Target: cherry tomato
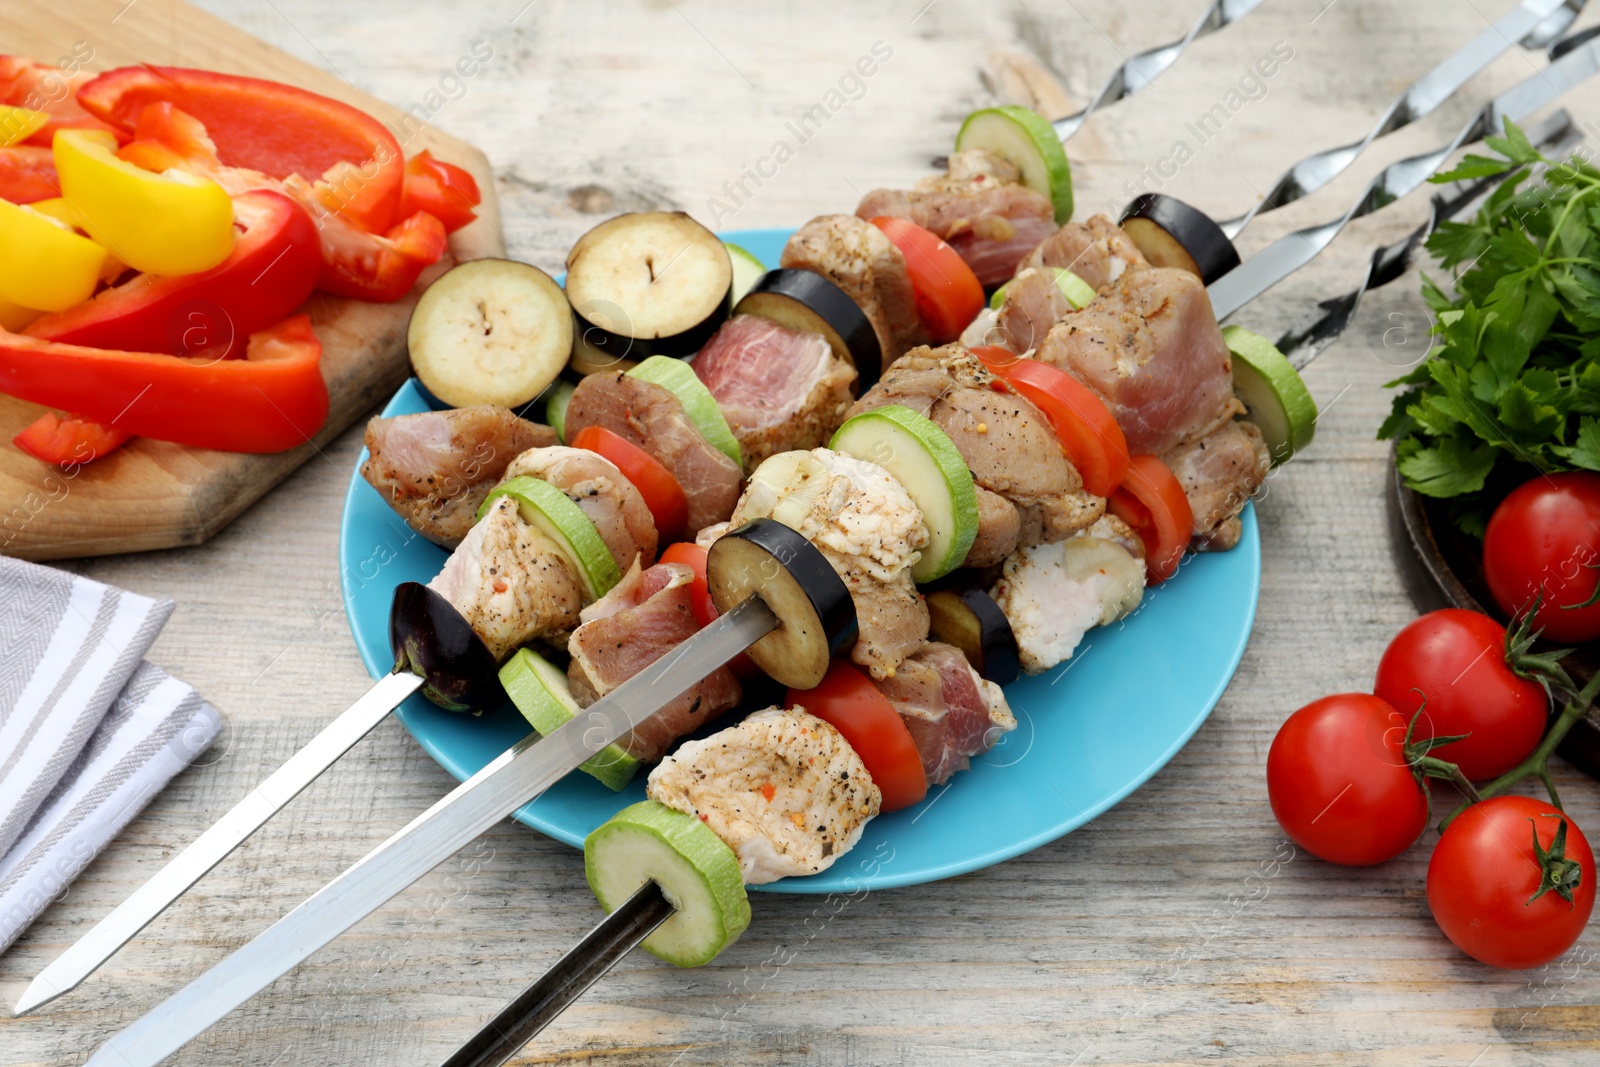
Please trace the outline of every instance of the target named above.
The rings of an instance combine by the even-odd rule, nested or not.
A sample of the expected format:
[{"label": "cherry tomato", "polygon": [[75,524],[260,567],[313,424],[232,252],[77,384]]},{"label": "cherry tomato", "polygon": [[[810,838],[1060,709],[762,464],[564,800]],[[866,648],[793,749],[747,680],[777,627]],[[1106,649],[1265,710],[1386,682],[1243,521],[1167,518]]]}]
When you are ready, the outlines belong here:
[{"label": "cherry tomato", "polygon": [[1147,581],[1152,585],[1158,584],[1175,574],[1193,531],[1192,513],[1186,494],[1174,474],[1157,456],[1138,455],[1131,458],[1123,484],[1108,498],[1108,509],[1137,532],[1146,547]]},{"label": "cherry tomato", "polygon": [[52,411],[43,414],[14,436],[13,442],[18,448],[42,462],[63,466],[88,463],[115,450],[131,438],[131,434],[119,428],[70,416],[62,416]]},{"label": "cherry tomato", "polygon": [[1014,391],[1037,406],[1049,420],[1061,444],[1083,479],[1085,489],[1096,496],[1109,497],[1123,482],[1131,459],[1123,432],[1099,396],[1065,372],[1037,360],[1021,358],[1001,347],[987,346],[970,349],[990,371],[1000,377]]},{"label": "cherry tomato", "polygon": [[1295,712],[1281,725],[1267,756],[1267,783],[1273,813],[1290,839],[1326,861],[1361,867],[1383,862],[1405,851],[1422,833],[1428,817],[1428,802],[1403,753],[1406,719],[1385,701],[1368,694],[1338,694],[1316,700]]},{"label": "cherry tomato", "polygon": [[889,240],[905,259],[920,319],[937,345],[955,341],[984,307],[983,289],[972,270],[955,250],[931,232],[904,218],[880,216],[870,220]]},{"label": "cherry tomato", "polygon": [[[698,626],[704,627],[717,619],[719,614],[709,593],[707,578],[707,549],[691,542],[677,542],[667,547],[659,556],[659,563],[676,563],[688,566],[694,571],[695,577],[691,585],[691,602]],[[747,680],[760,676],[763,672],[742,653],[729,662],[729,667],[737,677]]]},{"label": "cherry tomato", "polygon": [[1596,601],[1600,562],[1600,473],[1570,472],[1538,476],[1511,492],[1494,511],[1486,530],[1483,559],[1487,583],[1501,610],[1514,617],[1530,605],[1536,594],[1543,597],[1533,625],[1552,641],[1579,642],[1600,638],[1600,601]]},{"label": "cherry tomato", "polygon": [[927,782],[920,756],[908,728],[890,703],[863,673],[846,660],[835,660],[820,685],[809,691],[788,690],[786,707],[800,707],[834,726],[859,755],[882,794],[882,812],[886,813],[920,802],[927,793]]},{"label": "cherry tomato", "polygon": [[1549,703],[1540,684],[1515,674],[1504,659],[1506,628],[1482,613],[1452,608],[1425,614],[1401,630],[1386,648],[1378,667],[1373,691],[1408,719],[1423,707],[1413,735],[1414,740],[1466,734],[1465,739],[1435,748],[1428,754],[1458,764],[1468,780],[1491,779],[1512,768],[1534,750],[1546,729]]},{"label": "cherry tomato", "polygon": [[[1437,924],[1455,945],[1473,958],[1496,967],[1519,969],[1538,966],[1556,959],[1578,939],[1590,915],[1595,901],[1595,866],[1591,848],[1578,826],[1548,803],[1526,796],[1497,796],[1471,806],[1448,826],[1434,849],[1427,875],[1427,898]],[[1535,834],[1542,850],[1550,851],[1563,820],[1567,827],[1562,855],[1541,863],[1534,846]],[[1547,868],[1565,883],[1565,892],[1547,886]]]},{"label": "cherry tomato", "polygon": [[614,432],[598,425],[591,425],[578,432],[571,441],[571,446],[594,452],[613,463],[639,491],[654,520],[661,541],[672,541],[683,535],[687,520],[687,501],[681,486],[668,469],[650,454]]}]

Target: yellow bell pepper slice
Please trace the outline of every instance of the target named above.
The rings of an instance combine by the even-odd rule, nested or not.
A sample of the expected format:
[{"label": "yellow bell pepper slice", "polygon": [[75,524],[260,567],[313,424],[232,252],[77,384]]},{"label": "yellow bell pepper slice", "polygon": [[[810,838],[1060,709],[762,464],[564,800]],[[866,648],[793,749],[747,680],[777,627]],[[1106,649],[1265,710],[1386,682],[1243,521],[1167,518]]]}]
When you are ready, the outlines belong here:
[{"label": "yellow bell pepper slice", "polygon": [[95,291],[107,253],[101,245],[79,234],[63,222],[21,206],[0,199],[0,301],[42,311],[62,311],[88,298]]},{"label": "yellow bell pepper slice", "polygon": [[37,310],[26,308],[9,302],[0,297],[0,327],[7,331],[16,332],[23,329],[43,313]]},{"label": "yellow bell pepper slice", "polygon": [[[32,210],[55,219],[88,236],[87,225],[81,214],[74,209],[66,199],[58,197],[34,202],[26,205]],[[128,268],[111,249],[106,248],[107,254],[101,270],[101,280],[109,283],[114,281],[124,273]]]},{"label": "yellow bell pepper slice", "polygon": [[48,120],[48,116],[43,112],[10,105],[0,105],[0,147],[9,147],[21,143],[44,126]]},{"label": "yellow bell pepper slice", "polygon": [[159,175],[117,158],[115,137],[104,131],[64,129],[55,133],[53,155],[63,196],[82,217],[88,233],[136,270],[164,277],[205,271],[225,260],[233,247],[234,234],[232,201],[220,185],[208,179],[172,169]]}]

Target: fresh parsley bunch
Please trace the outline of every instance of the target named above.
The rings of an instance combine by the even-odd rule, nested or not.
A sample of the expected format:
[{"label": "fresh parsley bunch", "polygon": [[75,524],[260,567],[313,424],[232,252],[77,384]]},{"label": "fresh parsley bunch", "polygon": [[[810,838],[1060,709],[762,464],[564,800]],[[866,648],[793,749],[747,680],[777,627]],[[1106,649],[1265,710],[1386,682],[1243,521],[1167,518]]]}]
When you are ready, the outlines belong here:
[{"label": "fresh parsley bunch", "polygon": [[[1456,271],[1454,299],[1425,275],[1422,294],[1437,318],[1430,357],[1388,386],[1401,389],[1377,436],[1395,439],[1399,470],[1408,486],[1431,497],[1472,498],[1490,481],[1574,468],[1600,471],[1600,175],[1600,170],[1576,158],[1557,165],[1544,158],[1513,123],[1506,121],[1505,136],[1485,139],[1500,158],[1471,155],[1434,182],[1476,179],[1512,171],[1470,222],[1444,222],[1426,244],[1446,270]],[[1487,510],[1465,498],[1452,508],[1455,521],[1468,533],[1481,537]],[[1532,166],[1545,164],[1543,181],[1522,189]]]}]

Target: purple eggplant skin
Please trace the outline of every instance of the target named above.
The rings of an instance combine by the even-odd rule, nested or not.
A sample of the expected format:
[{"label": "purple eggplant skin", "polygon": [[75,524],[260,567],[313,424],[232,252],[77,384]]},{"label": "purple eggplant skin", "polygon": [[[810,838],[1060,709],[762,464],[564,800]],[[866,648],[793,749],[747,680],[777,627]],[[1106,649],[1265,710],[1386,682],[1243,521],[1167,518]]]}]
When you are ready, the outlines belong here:
[{"label": "purple eggplant skin", "polygon": [[498,677],[498,665],[490,651],[454,606],[437,592],[417,582],[404,582],[395,589],[391,605],[390,640],[395,656],[395,671],[407,670],[426,679],[421,691],[431,701],[445,710],[464,712],[492,709],[509,701]]},{"label": "purple eggplant skin", "polygon": [[1004,687],[1014,681],[1020,674],[1019,649],[1009,622],[1002,611],[982,585],[947,580],[927,594],[932,638],[958,647],[966,654],[974,669],[987,680]]}]

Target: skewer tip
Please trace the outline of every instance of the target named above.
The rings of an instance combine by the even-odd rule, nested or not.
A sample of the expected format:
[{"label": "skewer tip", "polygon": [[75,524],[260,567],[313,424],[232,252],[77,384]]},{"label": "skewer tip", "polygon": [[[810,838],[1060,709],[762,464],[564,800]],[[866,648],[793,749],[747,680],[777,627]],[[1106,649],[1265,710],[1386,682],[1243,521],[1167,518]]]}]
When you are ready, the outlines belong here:
[{"label": "skewer tip", "polygon": [[64,988],[58,987],[50,978],[47,970],[32,981],[14,1007],[13,1016],[20,1016],[29,1014],[72,989],[70,985]]}]

